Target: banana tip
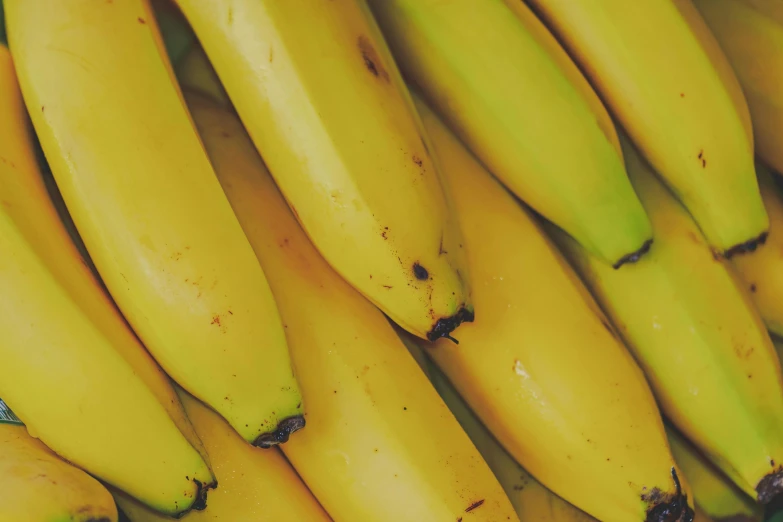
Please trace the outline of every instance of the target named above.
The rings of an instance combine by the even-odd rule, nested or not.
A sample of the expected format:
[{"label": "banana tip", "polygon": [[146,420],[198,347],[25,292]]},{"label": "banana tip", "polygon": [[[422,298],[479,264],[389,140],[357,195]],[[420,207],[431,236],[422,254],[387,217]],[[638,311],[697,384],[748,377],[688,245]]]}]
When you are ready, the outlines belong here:
[{"label": "banana tip", "polygon": [[654,240],[648,239],[637,251],[633,252],[622,257],[617,262],[613,264],[613,269],[618,269],[622,266],[626,264],[630,264],[635,263],[641,259],[650,249]]},{"label": "banana tip", "polygon": [[769,233],[765,231],[757,237],[742,243],[736,245],[728,249],[724,253],[724,258],[729,259],[735,255],[743,254],[753,252],[760,246],[766,242]]},{"label": "banana tip", "polygon": [[208,491],[217,487],[217,482],[215,481],[208,483],[203,483],[196,479],[192,479],[192,481],[196,486],[196,493],[194,499],[194,501],[188,509],[173,516],[174,519],[180,519],[189,513],[194,510],[199,511],[204,511],[207,507],[207,501]]},{"label": "banana tip", "polygon": [[428,340],[433,342],[441,338],[447,338],[458,345],[458,341],[450,335],[458,326],[464,322],[473,322],[475,318],[474,312],[462,306],[457,313],[449,317],[439,319],[427,335]]},{"label": "banana tip", "polygon": [[305,419],[303,415],[296,415],[284,419],[279,422],[276,430],[272,432],[266,433],[261,435],[254,441],[253,445],[262,448],[269,448],[287,442],[292,434],[297,431],[304,428],[306,423]]},{"label": "banana tip", "polygon": [[783,466],[780,466],[777,470],[767,475],[760,481],[756,487],[758,502],[763,505],[767,505],[774,501],[779,501],[783,500]]},{"label": "banana tip", "polygon": [[687,500],[687,495],[683,494],[681,484],[676,469],[672,467],[671,472],[675,487],[675,493],[665,493],[656,487],[650,492],[642,495],[642,500],[650,503],[645,522],[693,522],[695,515],[694,509],[690,507]]}]

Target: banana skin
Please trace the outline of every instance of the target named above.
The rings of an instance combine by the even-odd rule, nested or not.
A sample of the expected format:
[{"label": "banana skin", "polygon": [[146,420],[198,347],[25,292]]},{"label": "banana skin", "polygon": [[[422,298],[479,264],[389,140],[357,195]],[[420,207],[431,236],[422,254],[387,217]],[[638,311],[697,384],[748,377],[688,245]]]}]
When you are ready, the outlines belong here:
[{"label": "banana skin", "polygon": [[400,74],[384,40],[363,0],[281,2],[277,0],[176,0],[195,31],[240,117],[298,220],[321,254],[341,276],[405,329],[422,338],[450,337],[463,321],[472,321],[474,312],[470,297],[470,277],[465,265],[461,235],[439,175],[439,166],[430,153],[431,147]]},{"label": "banana skin", "polygon": [[307,405],[307,427],[281,448],[313,493],[336,522],[386,522],[413,521],[453,522],[461,518],[478,522],[519,521],[500,484],[403,345],[385,315],[342,279],[322,258],[295,219],[235,113],[196,94],[187,93],[187,99],[219,179],[258,256],[267,272],[288,333],[289,342]]}]

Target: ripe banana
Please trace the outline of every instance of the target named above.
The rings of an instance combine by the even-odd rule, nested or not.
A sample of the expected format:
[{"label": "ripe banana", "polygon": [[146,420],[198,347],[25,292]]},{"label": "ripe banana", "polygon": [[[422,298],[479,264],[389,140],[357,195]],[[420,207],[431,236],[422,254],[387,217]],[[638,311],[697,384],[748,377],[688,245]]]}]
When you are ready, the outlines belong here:
[{"label": "ripe banana", "polygon": [[30,436],[25,428],[9,411],[0,399],[0,522],[97,522],[116,522],[118,517],[116,506],[109,492],[96,480],[83,471],[63,461],[41,442]]},{"label": "ripe banana", "polygon": [[783,133],[783,95],[780,91],[780,86],[783,81],[783,6],[776,0],[693,0],[696,6],[720,44],[732,66],[743,88],[752,119],[756,153],[779,172],[783,172],[783,149],[780,145],[780,137]]},{"label": "ripe banana", "polygon": [[674,457],[693,489],[695,501],[703,511],[717,521],[734,522],[760,522],[763,517],[763,510],[738,488],[710,462],[688,441],[678,432],[667,424],[667,434]]},{"label": "ripe banana", "polygon": [[512,191],[614,267],[637,259],[650,247],[651,226],[626,177],[615,128],[600,100],[565,52],[522,1],[516,0],[507,6],[500,0],[369,0],[372,9],[407,79],[479,158]]},{"label": "ripe banana", "polygon": [[3,362],[0,395],[10,402],[31,431],[58,454],[105,481],[128,491],[159,510],[179,514],[203,502],[205,491],[215,480],[203,456],[203,446],[194,432],[169,381],[141,345],[83,261],[53,207],[37,165],[28,120],[8,49],[0,44],[0,251],[4,252],[0,260],[0,358]]},{"label": "ripe banana", "polygon": [[[230,522],[331,522],[330,518],[307,488],[291,466],[277,449],[262,450],[248,445],[226,422],[210,409],[180,389],[180,395],[189,417],[207,447],[219,485],[215,491],[210,493],[209,504],[205,510],[190,513],[187,517],[188,522],[204,522],[218,520]],[[139,503],[120,493],[114,493],[117,503],[133,522],[152,522],[171,519],[163,518]]]},{"label": "ripe banana", "polygon": [[321,1],[237,0],[227,3],[217,0],[176,0],[197,34],[244,123],[296,217],[324,258],[352,285],[407,330],[423,338],[435,339],[449,334],[463,321],[473,320],[469,283],[459,230],[449,208],[427,140],[396,66],[363,0]]},{"label": "ripe banana", "polygon": [[752,295],[752,299],[770,331],[783,337],[783,267],[783,196],[774,176],[766,166],[757,161],[756,169],[763,199],[770,220],[769,235],[764,248],[760,249],[751,256],[739,256],[733,259],[734,268],[738,271]]},{"label": "ripe banana", "polygon": [[291,432],[304,426],[300,393],[294,376],[279,315],[264,274],[219,185],[182,100],[147,1],[99,2],[80,0],[51,4],[44,0],[10,0],[5,2],[9,40],[28,108],[63,197],[92,258],[110,292],[137,334],[170,376],[225,417],[246,440],[265,446],[285,441]]},{"label": "ripe banana", "polygon": [[516,461],[553,492],[598,519],[606,522],[653,521],[692,521],[693,512],[688,502],[688,487],[676,469],[667,444],[663,425],[651,392],[639,367],[608,325],[576,275],[529,214],[504,190],[422,102],[418,108],[447,177],[465,236],[469,265],[474,277],[474,300],[485,312],[472,324],[463,326],[459,347],[440,342],[423,346],[464,399]]},{"label": "ripe banana", "polygon": [[345,282],[318,253],[296,221],[239,120],[232,112],[197,94],[185,95],[220,181],[261,262],[267,272],[284,321],[305,399],[308,427],[283,447],[284,453],[336,522],[456,521],[518,521],[509,500],[474,446],[417,366],[382,313]]},{"label": "ripe banana", "polygon": [[519,465],[502,447],[464,402],[442,372],[428,360],[422,349],[408,333],[402,331],[398,331],[401,338],[444,401],[484,458],[501,484],[512,503],[521,521],[550,522],[597,522],[594,518],[578,509],[548,490]]},{"label": "ripe banana", "polygon": [[656,241],[647,258],[623,271],[613,271],[569,238],[552,227],[553,234],[644,370],[664,414],[719,465],[745,491],[764,504],[783,491],[783,376],[770,338],[745,286],[731,269],[729,262],[712,251],[691,216],[658,179],[645,161],[627,140],[622,139],[629,176],[652,222]]},{"label": "ripe banana", "polygon": [[767,233],[768,221],[754,173],[753,138],[748,108],[738,81],[719,46],[690,0],[602,0],[591,2],[576,2],[572,0],[530,0],[532,6],[568,49],[617,120],[625,129],[644,155],[693,215],[712,246],[729,257],[742,252],[755,250]]}]

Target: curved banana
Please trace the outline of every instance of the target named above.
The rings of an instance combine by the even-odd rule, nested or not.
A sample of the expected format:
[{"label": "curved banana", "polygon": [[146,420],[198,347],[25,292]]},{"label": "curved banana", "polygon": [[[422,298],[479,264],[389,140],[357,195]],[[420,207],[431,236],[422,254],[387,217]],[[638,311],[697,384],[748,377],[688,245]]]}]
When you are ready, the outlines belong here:
[{"label": "curved banana", "polygon": [[653,171],[628,141],[623,142],[628,174],[652,221],[656,242],[648,257],[623,272],[607,270],[603,263],[553,227],[554,235],[643,368],[664,413],[748,493],[764,504],[783,491],[783,376],[769,335],[751,300],[750,293],[730,268],[729,262],[712,251],[688,212],[656,177]]},{"label": "curved banana", "polygon": [[0,44],[0,247],[3,254],[0,259],[0,358],[3,362],[0,395],[10,402],[31,431],[58,454],[107,482],[123,488],[159,510],[179,514],[199,505],[215,480],[202,454],[204,450],[168,380],[135,337],[87,267],[62,224],[49,196],[37,165],[30,128],[8,49]]},{"label": "curved banana", "polygon": [[780,145],[783,132],[783,94],[780,87],[783,82],[783,7],[775,0],[693,0],[696,6],[720,44],[732,66],[743,88],[750,112],[752,121],[756,153],[779,172],[783,172],[783,149]]},{"label": "curved banana", "polygon": [[[191,512],[187,517],[187,522],[204,522],[218,520],[228,522],[332,522],[330,518],[304,484],[295,471],[277,449],[261,449],[250,446],[216,413],[181,389],[180,395],[189,417],[207,447],[219,485],[217,489],[210,493],[209,504],[205,510]],[[154,522],[166,519],[125,495],[115,491],[115,497],[119,506],[133,522]]]},{"label": "curved banana", "polygon": [[472,321],[473,312],[459,229],[449,207],[427,140],[396,66],[363,0],[321,1],[237,0],[227,3],[217,0],[176,0],[197,34],[251,136],[301,225],[325,259],[351,284],[401,326],[420,337],[434,339],[449,335],[463,321]]},{"label": "curved banana", "polygon": [[591,2],[576,2],[572,0],[531,0],[532,6],[568,49],[617,120],[695,218],[711,245],[728,257],[756,249],[764,240],[769,224],[754,173],[753,138],[748,108],[738,81],[719,46],[690,0],[599,0]]},{"label": "curved banana", "polygon": [[468,404],[511,455],[546,487],[596,518],[605,522],[658,521],[691,521],[693,514],[687,498],[688,486],[678,473],[669,451],[660,415],[642,372],[616,336],[581,282],[527,211],[504,190],[422,102],[418,107],[449,182],[464,233],[471,271],[474,275],[474,297],[485,312],[472,324],[463,326],[459,347],[442,342],[422,345]]},{"label": "curved banana", "polygon": [[783,196],[774,176],[766,166],[757,161],[756,168],[762,196],[770,220],[769,235],[764,248],[760,249],[751,256],[739,256],[733,259],[734,268],[739,272],[751,294],[752,298],[768,329],[779,336],[783,336],[783,265],[783,209]]},{"label": "curved banana", "polygon": [[676,430],[667,425],[667,434],[674,457],[692,487],[695,501],[704,512],[719,522],[760,522],[763,518],[763,510],[738,488],[710,462],[688,441]]},{"label": "curved banana", "polygon": [[626,177],[615,128],[600,100],[565,52],[522,1],[516,0],[507,6],[500,0],[369,0],[372,9],[406,77],[468,146],[512,191],[546,217],[570,233],[595,254],[615,266],[638,259],[650,246],[651,227]]},{"label": "curved banana", "polygon": [[194,93],[185,95],[221,183],[267,274],[285,323],[294,360],[307,404],[308,428],[285,444],[282,450],[336,522],[384,522],[413,521],[452,522],[456,520],[493,522],[518,519],[505,493],[482,458],[415,363],[383,314],[347,284],[320,256],[294,218],[235,114]]},{"label": "curved banana", "polygon": [[0,114],[4,115],[0,121],[0,155],[13,165],[14,173],[0,177],[0,192],[8,203],[4,210],[30,240],[30,245],[63,287],[70,293],[76,303],[91,319],[153,393],[180,430],[208,463],[205,449],[187,417],[169,378],[158,365],[130,328],[93,271],[94,267],[85,250],[50,172],[36,165],[34,138],[31,134],[29,119],[16,78],[11,57],[6,47],[0,45]]},{"label": "curved banana", "polygon": [[595,519],[565,501],[544,487],[512,458],[502,447],[461,398],[442,372],[428,360],[422,349],[408,333],[399,331],[400,336],[407,347],[464,430],[469,436],[501,484],[512,503],[521,521],[550,522],[597,522]]},{"label": "curved banana", "polygon": [[30,436],[24,426],[8,415],[8,411],[0,399],[0,522],[56,522],[62,521],[75,522],[117,522],[117,509],[109,492],[96,480],[83,471],[63,461],[41,442]]},{"label": "curved banana", "polygon": [[5,6],[9,40],[27,105],[63,197],[93,260],[119,308],[157,361],[177,382],[219,412],[246,440],[265,446],[282,442],[304,425],[300,392],[295,380],[279,315],[263,272],[218,183],[179,94],[147,1],[95,2],[88,0],[50,3],[45,0],[7,0]]}]

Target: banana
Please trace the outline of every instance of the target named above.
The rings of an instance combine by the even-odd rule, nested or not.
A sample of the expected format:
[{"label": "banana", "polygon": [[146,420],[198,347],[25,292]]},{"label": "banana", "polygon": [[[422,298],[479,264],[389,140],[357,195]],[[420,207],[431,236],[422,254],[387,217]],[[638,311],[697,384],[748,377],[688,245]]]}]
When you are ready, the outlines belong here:
[{"label": "banana", "polygon": [[515,460],[553,492],[598,519],[606,522],[653,521],[692,521],[687,484],[678,473],[666,441],[663,425],[651,392],[639,367],[608,325],[580,280],[530,215],[480,164],[421,100],[418,107],[449,183],[464,233],[474,284],[474,300],[485,312],[472,324],[463,326],[459,347],[442,342],[422,346],[473,410]]},{"label": "banana", "polygon": [[747,287],[752,294],[752,298],[768,329],[775,334],[783,336],[783,300],[779,297],[783,296],[783,260],[780,255],[783,251],[783,196],[774,176],[764,164],[757,162],[756,169],[763,199],[770,221],[769,235],[764,248],[749,256],[739,256],[733,259],[733,266],[744,280]]},{"label": "banana", "polygon": [[7,0],[5,6],[9,40],[27,106],[62,195],[102,279],[128,321],[157,361],[178,383],[219,412],[246,440],[264,446],[280,443],[304,424],[301,394],[294,375],[279,314],[263,272],[218,183],[184,105],[147,0],[96,3],[89,0],[50,3],[43,0]]},{"label": "banana", "polygon": [[509,189],[606,261],[616,267],[639,258],[648,249],[652,236],[649,222],[625,175],[615,128],[605,108],[578,69],[547,30],[520,0],[504,5],[501,0],[369,0],[374,13],[406,78],[479,158]]},{"label": "banana", "polygon": [[701,509],[707,514],[719,522],[761,522],[763,515],[763,510],[741,491],[687,440],[676,430],[667,424],[667,434],[673,454],[683,473],[692,486],[695,500]]},{"label": "banana", "polygon": [[40,441],[30,436],[24,426],[9,411],[0,399],[0,522],[117,522],[118,517],[117,508],[108,491],[96,480],[83,471],[68,464],[58,457]]},{"label": "banana", "polygon": [[783,133],[783,96],[780,92],[780,86],[783,81],[783,10],[779,2],[766,0],[693,0],[696,6],[723,49],[742,86],[751,115],[756,153],[779,172],[783,172],[783,151],[780,146],[780,137]]},{"label": "banana", "polygon": [[501,484],[512,503],[521,521],[550,522],[597,522],[594,518],[576,508],[547,489],[518,464],[502,447],[464,402],[442,372],[428,360],[422,349],[408,333],[398,331],[401,338],[444,401],[484,458]]},{"label": "banana", "polygon": [[[713,521],[701,508],[697,506],[695,509],[694,522],[713,522]],[[736,522],[738,521],[733,521]]]},{"label": "banana", "polygon": [[363,0],[321,1],[237,0],[227,3],[217,0],[176,0],[194,29],[244,123],[295,215],[324,258],[351,284],[401,326],[420,337],[432,339],[447,336],[463,322],[474,318],[460,234],[438,175],[439,167],[430,155],[428,142],[400,74]]},{"label": "banana", "polygon": [[644,370],[664,414],[748,493],[765,504],[783,490],[783,376],[769,335],[751,300],[750,293],[732,270],[729,263],[710,248],[691,216],[658,179],[630,142],[623,139],[624,153],[630,178],[652,221],[656,241],[647,258],[621,272],[611,270],[568,237],[551,227],[553,234]]},{"label": "banana", "polygon": [[[231,522],[331,522],[330,518],[307,488],[291,466],[276,448],[264,450],[250,446],[220,417],[210,409],[187,393],[180,389],[180,396],[189,416],[207,448],[220,486],[210,494],[209,505],[205,510],[191,512],[187,517],[188,522],[204,522],[212,520]],[[118,492],[115,497],[120,508],[128,515],[132,522],[153,522],[172,519],[163,517],[123,494]]]},{"label": "banana", "polygon": [[519,521],[505,493],[482,458],[403,345],[384,315],[329,267],[301,229],[239,120],[232,112],[195,93],[185,95],[221,183],[267,274],[282,315],[305,398],[308,428],[283,446],[283,451],[320,502],[336,522],[438,521]]},{"label": "banana", "polygon": [[11,57],[6,47],[0,45],[0,114],[5,115],[0,122],[0,155],[6,158],[15,169],[13,173],[0,177],[0,190],[8,204],[4,209],[30,241],[30,245],[46,264],[48,269],[107,338],[153,393],[180,430],[208,463],[206,452],[187,417],[169,378],[157,364],[130,328],[95,273],[93,265],[74,226],[57,186],[48,169],[39,167],[36,160],[39,153],[33,141],[29,121],[16,78]]},{"label": "banana", "polygon": [[618,122],[628,133],[646,158],[693,215],[711,245],[728,257],[754,250],[764,242],[769,225],[754,172],[753,137],[747,104],[738,81],[721,49],[690,0],[602,0],[591,2],[575,2],[571,0],[530,0],[532,7],[550,27],[583,70]]},{"label": "banana", "polygon": [[33,433],[59,455],[101,479],[122,488],[159,510],[179,514],[201,504],[214,479],[204,456],[203,446],[192,428],[169,381],[136,338],[81,258],[52,204],[37,165],[28,120],[8,49],[0,44],[0,251],[4,252],[0,260],[0,358],[3,362],[0,396],[8,400]]}]

